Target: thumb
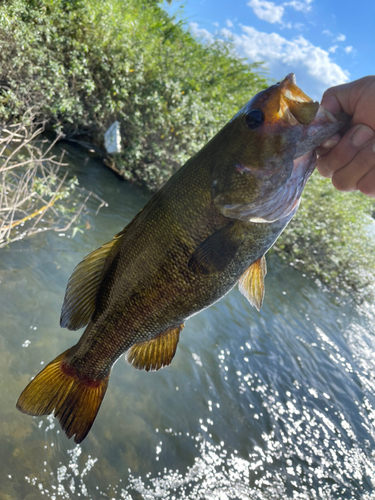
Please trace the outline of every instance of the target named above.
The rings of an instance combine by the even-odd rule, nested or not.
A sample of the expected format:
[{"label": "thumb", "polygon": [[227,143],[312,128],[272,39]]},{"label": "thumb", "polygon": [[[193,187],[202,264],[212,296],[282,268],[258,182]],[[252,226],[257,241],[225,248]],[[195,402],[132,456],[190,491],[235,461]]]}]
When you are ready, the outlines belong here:
[{"label": "thumb", "polygon": [[354,110],[350,104],[350,96],[352,89],[352,84],[350,83],[329,88],[323,95],[321,103],[322,106],[333,114],[342,112],[343,111],[351,116],[354,114]]},{"label": "thumb", "polygon": [[348,83],[329,88],[323,95],[321,105],[332,113],[338,113],[343,111],[350,116],[354,116],[357,105],[363,93],[372,83],[373,86],[373,77],[363,77],[361,79]]}]

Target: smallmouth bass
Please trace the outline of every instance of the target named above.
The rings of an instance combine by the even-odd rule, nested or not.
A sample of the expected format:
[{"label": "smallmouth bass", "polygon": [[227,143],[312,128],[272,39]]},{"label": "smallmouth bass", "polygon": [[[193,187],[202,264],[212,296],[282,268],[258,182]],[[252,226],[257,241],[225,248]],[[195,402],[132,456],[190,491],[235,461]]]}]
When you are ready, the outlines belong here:
[{"label": "smallmouth bass", "polygon": [[126,227],[109,242],[87,256],[75,269],[68,283],[59,324],[73,331],[88,325],[77,344],[61,354],[41,371],[23,391],[17,403],[18,410],[31,415],[44,415],[54,412],[67,436],[79,443],[86,437],[94,421],[106,391],[113,363],[125,352],[128,362],[138,369],[157,370],[172,363],[185,320],[217,301],[238,283],[240,290],[255,307],[260,308],[263,300],[266,269],[265,254],[296,212],[304,186],[315,167],[316,157],[315,148],[344,125],[347,115],[335,117],[305,95],[296,85],[295,78],[291,73],[281,82],[257,94],[194,156],[177,172]]}]

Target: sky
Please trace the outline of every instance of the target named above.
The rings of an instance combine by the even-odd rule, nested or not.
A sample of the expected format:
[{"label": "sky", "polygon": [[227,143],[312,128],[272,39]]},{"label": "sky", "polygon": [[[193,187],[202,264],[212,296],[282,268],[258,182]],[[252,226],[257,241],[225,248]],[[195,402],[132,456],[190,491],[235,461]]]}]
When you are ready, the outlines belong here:
[{"label": "sky", "polygon": [[375,0],[274,0],[183,0],[174,0],[169,8],[173,12],[180,8],[190,30],[197,36],[209,43],[216,38],[225,39],[229,37],[233,40],[237,53],[251,62],[265,61],[266,76],[271,80],[279,81],[292,71],[296,75],[297,83],[310,97],[320,100],[325,89],[375,73]]}]

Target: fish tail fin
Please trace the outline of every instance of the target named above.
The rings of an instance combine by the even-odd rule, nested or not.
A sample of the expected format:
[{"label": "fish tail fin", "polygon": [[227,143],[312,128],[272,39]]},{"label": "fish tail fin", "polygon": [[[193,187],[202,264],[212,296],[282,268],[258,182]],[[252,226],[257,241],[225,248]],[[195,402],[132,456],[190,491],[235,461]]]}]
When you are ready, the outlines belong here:
[{"label": "fish tail fin", "polygon": [[20,396],[17,403],[17,409],[24,413],[36,416],[47,415],[54,411],[54,415],[59,421],[68,438],[74,437],[75,443],[80,443],[86,437],[92,426],[108,386],[109,375],[105,378],[97,380],[82,378],[67,361],[67,355],[70,349],[61,354],[50,363],[29,383]]}]

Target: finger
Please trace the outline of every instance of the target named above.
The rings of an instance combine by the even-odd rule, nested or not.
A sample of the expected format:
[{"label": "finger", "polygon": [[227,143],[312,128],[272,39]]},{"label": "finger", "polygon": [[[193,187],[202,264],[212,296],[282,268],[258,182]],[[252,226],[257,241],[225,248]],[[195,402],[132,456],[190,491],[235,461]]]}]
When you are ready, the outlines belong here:
[{"label": "finger", "polygon": [[334,134],[334,135],[324,141],[321,145],[321,146],[317,147],[316,150],[318,157],[322,156],[328,153],[332,148],[336,146],[341,139],[341,136],[338,134]]},{"label": "finger", "polygon": [[361,149],[357,153],[353,159],[344,167],[335,172],[332,177],[332,183],[338,190],[347,191],[351,191],[362,188],[363,189],[368,190],[368,193],[375,192],[375,183],[368,185],[362,180],[369,176],[369,182],[373,176],[369,174],[374,170],[375,172],[375,140],[369,142]]},{"label": "finger", "polygon": [[326,154],[318,158],[317,166],[318,170],[323,177],[331,178],[335,172],[344,167],[352,161],[356,155],[374,136],[374,131],[370,128],[364,125],[357,125],[349,130],[335,146]]},{"label": "finger", "polygon": [[340,134],[337,133],[332,136],[324,141],[321,146],[326,149],[331,149],[335,146],[336,146],[339,141],[341,140],[341,138]]},{"label": "finger", "polygon": [[[362,193],[373,198],[375,198],[375,167],[374,167],[358,182],[357,187]],[[374,153],[375,155],[375,150]]]},{"label": "finger", "polygon": [[335,89],[338,87],[334,87],[329,89],[324,93],[322,98],[321,105],[323,107],[329,111],[333,114],[335,114],[339,113],[343,111],[343,108],[335,94]]},{"label": "finger", "polygon": [[362,94],[368,86],[373,85],[372,77],[363,77],[361,79],[348,83],[332,87],[325,91],[322,98],[321,105],[333,113],[337,113],[343,111],[351,116],[355,113],[357,104]]}]

